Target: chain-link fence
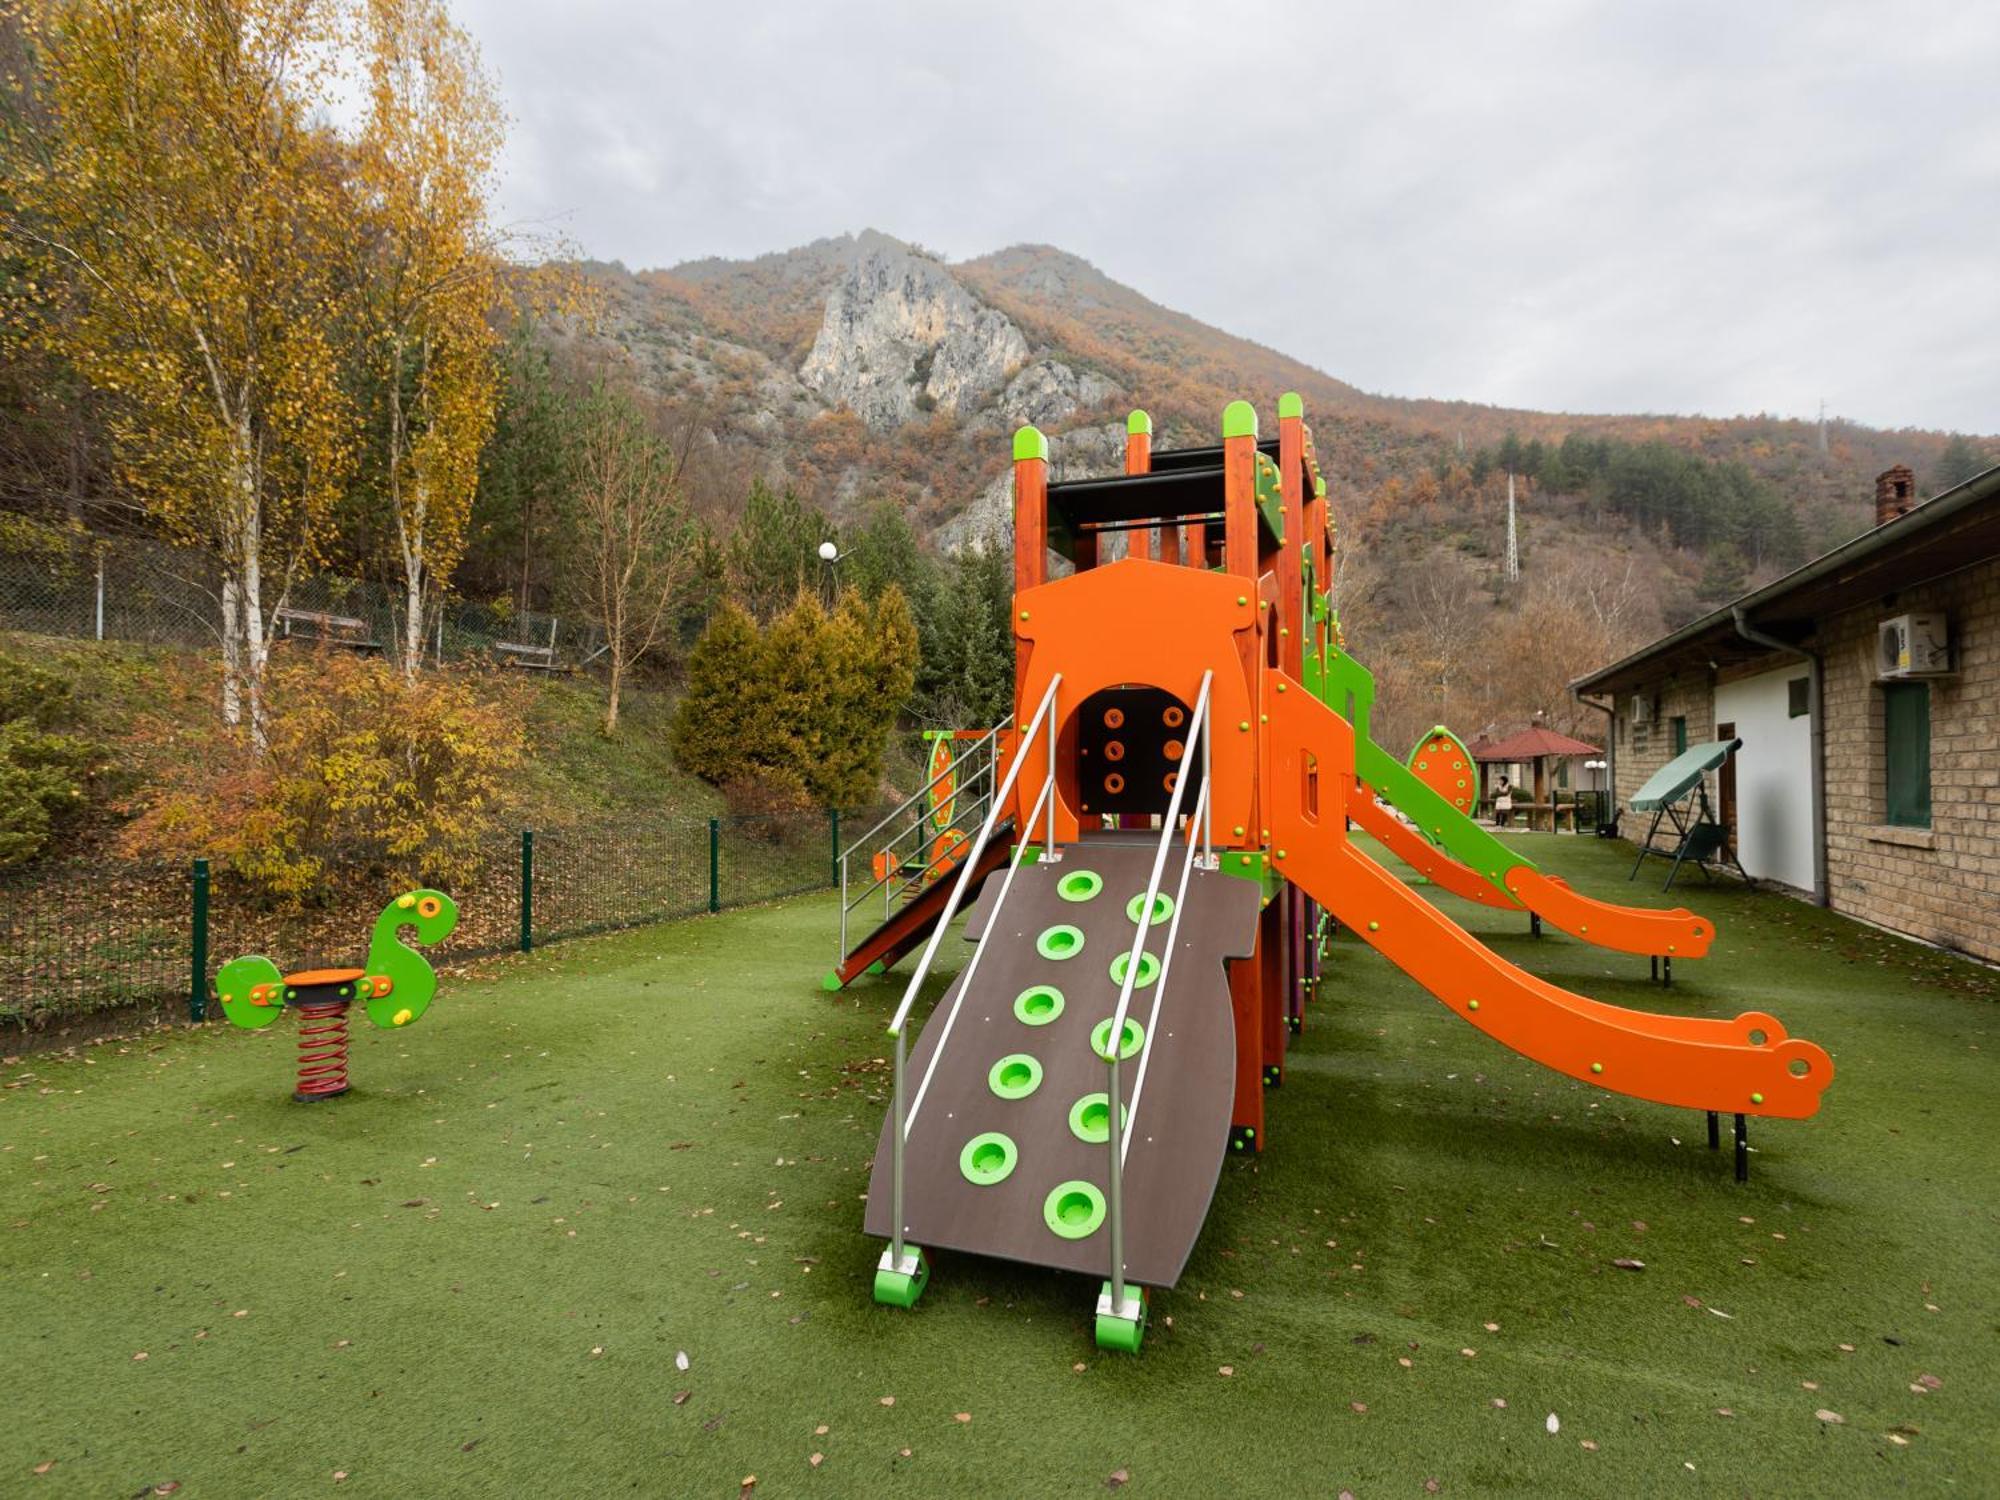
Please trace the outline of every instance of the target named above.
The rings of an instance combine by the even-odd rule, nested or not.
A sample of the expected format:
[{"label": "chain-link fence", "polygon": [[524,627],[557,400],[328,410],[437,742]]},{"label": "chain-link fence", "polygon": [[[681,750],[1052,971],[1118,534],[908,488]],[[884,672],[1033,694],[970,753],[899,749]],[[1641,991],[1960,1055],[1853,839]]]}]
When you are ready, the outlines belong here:
[{"label": "chain-link fence", "polygon": [[[220,642],[221,565],[211,553],[143,538],[103,536],[51,527],[16,516],[0,515],[0,629],[64,637],[208,647]],[[594,660],[601,640],[598,633],[572,620],[496,603],[451,600],[426,606],[421,629],[423,660],[431,664],[475,660],[546,670],[572,669]],[[406,608],[399,592],[378,582],[314,575],[292,581],[280,600],[266,595],[265,606],[273,642],[308,641],[400,657]]]},{"label": "chain-link fence", "polygon": [[[406,886],[362,863],[332,870],[317,904],[301,910],[272,911],[243,886],[199,858],[177,863],[102,860],[57,869],[29,866],[0,876],[0,1033],[50,1029],[102,1011],[139,1010],[203,1018],[218,965],[240,954],[263,953],[286,970],[350,964],[360,957],[376,914]],[[623,825],[494,835],[474,875],[451,890],[462,912],[457,929],[430,957],[440,965],[827,888],[835,883],[841,829],[867,826],[882,809],[812,812],[675,819],[648,827]]]}]

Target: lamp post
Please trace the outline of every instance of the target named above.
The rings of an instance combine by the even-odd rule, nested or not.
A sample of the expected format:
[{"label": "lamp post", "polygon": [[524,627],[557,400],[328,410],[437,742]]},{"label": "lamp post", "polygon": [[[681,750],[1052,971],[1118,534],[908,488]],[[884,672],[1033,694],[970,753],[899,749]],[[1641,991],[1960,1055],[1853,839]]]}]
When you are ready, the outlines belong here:
[{"label": "lamp post", "polygon": [[851,554],[851,549],[843,553],[834,541],[829,539],[821,542],[816,551],[825,568],[825,584],[826,602],[830,608],[837,600],[837,565]]}]

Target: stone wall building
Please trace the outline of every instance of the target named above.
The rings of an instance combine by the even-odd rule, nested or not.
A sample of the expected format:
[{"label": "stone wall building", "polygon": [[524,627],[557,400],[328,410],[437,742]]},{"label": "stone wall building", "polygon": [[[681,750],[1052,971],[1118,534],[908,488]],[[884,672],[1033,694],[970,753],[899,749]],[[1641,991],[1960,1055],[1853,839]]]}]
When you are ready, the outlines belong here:
[{"label": "stone wall building", "polygon": [[1840,548],[1571,685],[1577,696],[1608,714],[1612,782],[1627,837],[1643,836],[1648,820],[1631,813],[1628,801],[1652,773],[1689,744],[1737,737],[1744,742],[1736,757],[1709,781],[1709,795],[1748,874],[1810,896],[1838,911],[1992,962],[2000,962],[2000,468],[1918,504],[1911,471],[1899,466],[1878,479],[1876,527]]}]

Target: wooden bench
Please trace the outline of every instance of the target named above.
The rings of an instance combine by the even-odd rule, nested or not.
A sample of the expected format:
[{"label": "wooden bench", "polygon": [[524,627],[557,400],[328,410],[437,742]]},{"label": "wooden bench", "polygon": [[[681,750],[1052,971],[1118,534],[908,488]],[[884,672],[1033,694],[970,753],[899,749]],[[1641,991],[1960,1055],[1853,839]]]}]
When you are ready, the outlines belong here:
[{"label": "wooden bench", "polygon": [[323,611],[306,610],[287,606],[275,612],[273,622],[281,639],[305,641],[332,645],[366,654],[380,654],[382,645],[371,637],[369,624],[364,620]]},{"label": "wooden bench", "polygon": [[551,645],[536,645],[496,641],[491,648],[502,667],[553,673],[566,669],[557,660],[555,648]]}]

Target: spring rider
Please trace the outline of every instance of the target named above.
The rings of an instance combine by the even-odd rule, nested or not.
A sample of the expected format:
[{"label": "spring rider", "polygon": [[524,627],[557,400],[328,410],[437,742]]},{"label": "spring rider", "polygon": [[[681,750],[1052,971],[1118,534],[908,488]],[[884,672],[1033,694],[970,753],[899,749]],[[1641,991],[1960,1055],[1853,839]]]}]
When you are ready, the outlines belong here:
[{"label": "spring rider", "polygon": [[422,888],[394,898],[376,921],[364,967],[305,970],[284,976],[269,958],[253,954],[230,961],[217,972],[216,989],[229,1022],[248,1029],[261,1029],[273,1023],[287,1006],[299,1012],[299,1065],[294,1100],[311,1103],[347,1092],[347,1013],[352,1002],[361,1000],[371,1021],[379,1027],[400,1028],[422,1017],[435,995],[437,980],[429,961],[400,939],[401,928],[414,927],[418,941],[427,946],[440,942],[455,928],[459,910],[451,897],[439,891]]}]

